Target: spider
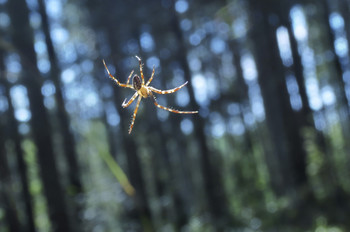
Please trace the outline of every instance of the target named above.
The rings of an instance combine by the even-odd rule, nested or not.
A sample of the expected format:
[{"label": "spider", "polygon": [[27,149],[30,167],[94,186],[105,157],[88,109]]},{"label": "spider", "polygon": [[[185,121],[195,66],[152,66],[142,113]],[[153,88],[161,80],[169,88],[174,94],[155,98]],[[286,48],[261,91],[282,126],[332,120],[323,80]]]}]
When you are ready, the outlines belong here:
[{"label": "spider", "polygon": [[195,114],[199,111],[181,111],[169,108],[158,104],[154,95],[153,92],[159,94],[168,94],[173,93],[179,90],[185,86],[188,82],[187,81],[183,84],[175,88],[168,90],[160,90],[153,87],[149,85],[153,79],[155,71],[155,69],[153,66],[153,71],[151,76],[146,84],[145,84],[141,58],[134,56],[138,59],[139,63],[141,78],[136,74],[133,77],[132,81],[132,85],[129,84],[130,79],[134,71],[132,71],[128,77],[126,84],[119,82],[118,79],[113,76],[109,71],[104,60],[103,59],[103,63],[111,79],[115,81],[119,86],[132,89],[136,91],[132,97],[126,102],[126,99],[123,101],[122,106],[124,108],[128,107],[138,96],[136,107],[135,107],[128,133],[130,134],[133,128],[137,112],[142,98],[146,98],[151,97],[151,98],[156,106],[161,109],[166,110],[173,113],[184,114]]}]

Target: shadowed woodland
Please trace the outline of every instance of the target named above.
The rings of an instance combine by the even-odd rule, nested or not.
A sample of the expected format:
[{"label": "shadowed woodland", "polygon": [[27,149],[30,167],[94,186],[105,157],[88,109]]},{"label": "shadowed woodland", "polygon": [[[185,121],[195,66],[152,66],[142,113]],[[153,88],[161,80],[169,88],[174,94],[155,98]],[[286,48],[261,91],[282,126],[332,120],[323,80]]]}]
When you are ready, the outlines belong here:
[{"label": "shadowed woodland", "polygon": [[[229,0],[225,1],[193,0],[104,0],[0,0],[0,231],[8,232],[159,231],[205,232],[218,231],[349,231],[350,193],[350,85],[350,0]],[[146,83],[155,67],[155,75],[151,85],[160,90],[172,89],[188,81],[187,85],[175,93],[163,95],[155,94],[160,105],[184,111],[199,110],[198,114],[176,114],[157,108],[149,97],[141,101],[132,133],[128,132],[136,101],[125,109],[121,106],[125,98],[130,99],[135,91],[118,85],[110,79],[101,60],[105,60],[110,72],[124,84],[132,70],[140,76],[137,56],[142,58]]]}]

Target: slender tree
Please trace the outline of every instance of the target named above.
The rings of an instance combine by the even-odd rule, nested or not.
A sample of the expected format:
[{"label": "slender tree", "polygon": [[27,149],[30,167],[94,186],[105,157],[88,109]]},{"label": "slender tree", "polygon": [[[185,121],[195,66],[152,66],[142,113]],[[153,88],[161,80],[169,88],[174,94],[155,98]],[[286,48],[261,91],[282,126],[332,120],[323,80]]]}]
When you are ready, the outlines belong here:
[{"label": "slender tree", "polygon": [[41,84],[40,73],[37,67],[37,58],[34,49],[33,33],[29,21],[29,12],[25,0],[20,0],[16,1],[10,1],[7,3],[8,11],[11,21],[11,30],[12,42],[20,56],[23,69],[22,74],[23,84],[26,86],[30,103],[31,118],[30,123],[34,141],[37,149],[37,153],[45,195],[47,200],[48,208],[53,230],[56,231],[70,231],[70,224],[67,209],[65,203],[65,199],[59,178],[59,174],[56,165],[51,137],[52,133],[47,113],[43,101],[43,97],[41,94]]},{"label": "slender tree", "polygon": [[4,210],[5,216],[5,221],[9,230],[12,231],[20,231],[18,232],[24,231],[24,227],[20,222],[18,213],[16,212],[15,201],[11,192],[13,191],[11,184],[11,176],[7,158],[8,155],[5,148],[5,144],[6,138],[4,134],[5,130],[3,113],[0,113],[0,184],[0,197],[2,204],[1,204]]},{"label": "slender tree", "polygon": [[61,134],[63,139],[63,145],[64,153],[67,163],[68,168],[69,184],[69,192],[73,199],[73,206],[75,209],[75,216],[77,221],[81,221],[80,213],[83,207],[76,204],[79,204],[74,200],[74,196],[75,197],[83,192],[83,188],[80,177],[80,168],[78,162],[77,154],[75,150],[75,143],[73,134],[70,129],[69,117],[66,111],[62,90],[60,79],[60,75],[61,71],[59,67],[58,61],[51,36],[50,29],[49,20],[47,16],[45,3],[44,0],[38,0],[39,6],[39,10],[42,20],[42,27],[45,37],[45,42],[46,42],[49,60],[51,65],[50,76],[53,81],[56,91],[55,97],[57,106],[57,112],[58,118],[60,125]]},{"label": "slender tree", "polygon": [[27,174],[27,166],[24,160],[24,153],[22,149],[21,144],[22,138],[18,131],[18,123],[15,118],[14,109],[11,99],[10,94],[10,86],[5,76],[5,68],[3,57],[3,53],[4,52],[0,51],[0,73],[4,74],[0,76],[1,79],[0,82],[4,86],[4,90],[8,103],[8,112],[7,110],[8,116],[8,135],[10,139],[14,142],[15,152],[17,160],[18,166],[18,170],[21,181],[22,187],[22,192],[24,203],[25,209],[26,227],[28,230],[28,232],[34,232],[36,231],[34,223],[34,219],[32,201],[29,190],[29,186]]},{"label": "slender tree", "polygon": [[[227,199],[224,190],[220,173],[216,166],[212,164],[214,161],[215,153],[210,150],[207,143],[207,139],[204,132],[204,120],[199,114],[194,122],[194,132],[199,146],[199,150],[201,166],[201,173],[203,177],[205,191],[207,198],[208,208],[211,215],[213,224],[219,229],[220,229],[232,222],[232,220],[228,212],[227,203]],[[176,57],[180,64],[184,72],[185,80],[189,82],[189,89],[188,87],[191,108],[195,109],[199,109],[199,106],[196,102],[192,85],[191,73],[187,59],[187,50],[182,31],[179,25],[179,20],[174,7],[173,4],[169,12],[170,16],[170,24],[179,48]]]},{"label": "slender tree", "polygon": [[[275,175],[270,175],[271,177],[280,179],[275,182],[278,186],[274,186],[278,193],[287,193],[286,191],[294,187],[301,187],[307,185],[306,164],[306,154],[303,148],[298,122],[292,109],[286,85],[284,69],[280,58],[277,44],[276,31],[278,24],[278,17],[273,17],[274,1],[263,2],[249,1],[251,19],[253,23],[251,37],[254,42],[254,47],[259,77],[258,79],[264,103],[266,119],[273,146],[274,156],[277,162],[272,169],[270,165],[270,170],[276,170]],[[281,175],[276,174],[281,172]]]}]

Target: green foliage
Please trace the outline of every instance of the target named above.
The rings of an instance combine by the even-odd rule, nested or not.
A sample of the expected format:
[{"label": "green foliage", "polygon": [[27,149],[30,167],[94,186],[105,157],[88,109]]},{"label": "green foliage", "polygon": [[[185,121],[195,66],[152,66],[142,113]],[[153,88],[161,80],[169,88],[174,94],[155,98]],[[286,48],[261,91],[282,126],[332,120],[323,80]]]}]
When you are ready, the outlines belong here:
[{"label": "green foliage", "polygon": [[35,224],[39,231],[50,231],[51,225],[48,216],[48,212],[46,200],[44,196],[43,188],[42,186],[42,182],[40,178],[40,174],[36,156],[36,147],[32,140],[27,139],[23,141],[22,145],[24,153],[25,154],[24,159],[28,168],[27,167],[28,174],[27,172],[29,183],[29,188],[33,201]]}]

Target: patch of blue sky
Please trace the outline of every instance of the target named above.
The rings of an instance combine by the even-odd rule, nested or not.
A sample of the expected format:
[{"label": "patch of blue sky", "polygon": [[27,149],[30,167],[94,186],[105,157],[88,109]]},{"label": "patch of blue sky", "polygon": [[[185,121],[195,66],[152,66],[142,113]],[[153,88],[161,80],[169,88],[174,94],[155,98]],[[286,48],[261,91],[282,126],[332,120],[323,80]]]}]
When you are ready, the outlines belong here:
[{"label": "patch of blue sky", "polygon": [[321,90],[321,97],[324,104],[324,105],[328,106],[332,105],[336,102],[336,98],[333,88],[331,86],[327,85],[328,86],[324,86]]},{"label": "patch of blue sky", "polygon": [[29,19],[30,25],[35,29],[39,29],[41,25],[41,17],[39,13],[35,11],[31,11],[33,12],[30,12]]},{"label": "patch of blue sky", "polygon": [[51,65],[48,59],[44,58],[39,58],[37,64],[37,66],[41,73],[48,73],[51,67]]},{"label": "patch of blue sky", "polygon": [[69,37],[70,36],[69,31],[62,27],[56,25],[56,26],[52,28],[50,33],[53,41],[56,44],[62,44],[68,41]]},{"label": "patch of blue sky", "polygon": [[246,112],[243,114],[244,122],[245,123],[247,127],[249,127],[253,126],[256,122],[256,120],[254,114],[250,112]]},{"label": "patch of blue sky", "polygon": [[7,29],[10,24],[10,19],[8,15],[6,13],[2,12],[0,14],[0,27],[4,29],[5,29],[6,27]]},{"label": "patch of blue sky", "polygon": [[211,127],[211,135],[212,135],[217,138],[221,137],[226,131],[226,125],[221,115],[217,112],[211,112],[209,116],[209,120],[210,120],[212,126]]},{"label": "patch of blue sky", "polygon": [[9,73],[20,73],[22,69],[22,66],[20,62],[20,57],[16,54],[14,53],[7,56],[6,63],[7,69]]},{"label": "patch of blue sky", "polygon": [[183,133],[187,135],[191,134],[193,130],[193,122],[189,119],[185,118],[187,119],[183,119],[180,124],[180,127]]},{"label": "patch of blue sky", "polygon": [[247,32],[247,21],[246,17],[240,17],[236,19],[233,22],[231,28],[232,26],[233,33],[235,38],[240,38],[245,36]]},{"label": "patch of blue sky", "polygon": [[185,31],[187,31],[191,29],[192,27],[192,21],[188,19],[183,19],[182,21],[181,19],[180,25],[181,29]]},{"label": "patch of blue sky", "polygon": [[33,11],[37,9],[38,7],[38,2],[35,0],[26,0],[28,8]]},{"label": "patch of blue sky", "polygon": [[96,106],[99,102],[99,100],[98,96],[96,92],[94,92],[90,91],[84,94],[85,95],[82,100],[85,106],[86,105],[88,107],[92,107]]},{"label": "patch of blue sky", "polygon": [[28,122],[31,118],[31,113],[28,109],[22,108],[18,108],[20,109],[15,109],[15,117],[18,121],[23,122]]},{"label": "patch of blue sky", "polygon": [[203,39],[204,39],[206,35],[206,31],[204,29],[200,28],[198,29],[189,36],[189,41],[191,45],[196,46],[200,44]]},{"label": "patch of blue sky", "polygon": [[[163,122],[167,120],[169,116],[169,114],[170,112],[157,108],[156,111],[157,109],[157,116],[159,120]],[[158,103],[161,105],[166,106],[166,104],[160,103],[159,100],[161,99],[157,99]],[[168,105],[167,107],[169,107]]]},{"label": "patch of blue sky", "polygon": [[230,103],[227,107],[227,111],[229,115],[233,116],[241,114],[240,113],[240,108],[239,103]]},{"label": "patch of blue sky", "polygon": [[155,44],[151,34],[147,32],[145,32],[141,34],[140,41],[142,49],[146,52],[149,52],[153,50],[155,46]]},{"label": "patch of blue sky", "polygon": [[31,113],[28,108],[29,107],[29,103],[27,93],[27,89],[22,85],[14,85],[10,90],[10,94],[15,111],[15,115],[16,119],[22,122],[26,122],[30,120],[31,116]]},{"label": "patch of blue sky", "polygon": [[244,125],[241,120],[241,119],[237,117],[234,117],[230,119],[228,123],[228,131],[232,134],[238,136],[240,136],[244,134],[245,133],[245,129]]},{"label": "patch of blue sky", "polygon": [[189,63],[190,69],[194,72],[199,71],[201,69],[202,65],[201,60],[196,57],[194,57],[190,59]]},{"label": "patch of blue sky", "polygon": [[110,101],[106,103],[105,106],[106,115],[108,124],[110,124],[112,126],[117,126],[120,122],[120,117],[116,109],[115,108],[114,103],[111,101]]},{"label": "patch of blue sky", "polygon": [[338,12],[334,12],[332,13],[331,14],[329,20],[331,26],[333,30],[340,30],[338,29],[343,30],[344,28],[344,20]]},{"label": "patch of blue sky", "polygon": [[74,81],[76,77],[76,74],[74,70],[70,68],[63,70],[62,74],[61,72],[61,77],[62,81],[66,84],[70,83]]},{"label": "patch of blue sky", "polygon": [[42,40],[39,40],[35,41],[34,47],[37,54],[41,55],[46,54],[47,50],[47,48],[45,42]]},{"label": "patch of blue sky", "polygon": [[294,34],[297,40],[301,40],[302,41],[307,39],[308,35],[307,25],[305,15],[301,6],[299,5],[295,5],[291,10],[290,15],[292,22]]},{"label": "patch of blue sky", "polygon": [[211,51],[215,54],[219,54],[223,53],[226,49],[226,44],[224,40],[218,37],[215,37],[211,40],[210,45]]},{"label": "patch of blue sky", "polygon": [[311,108],[316,111],[321,109],[323,106],[321,97],[319,91],[319,86],[316,78],[311,76],[306,78],[306,87],[310,105]]},{"label": "patch of blue sky", "polygon": [[293,63],[292,54],[291,50],[289,34],[287,28],[286,28],[282,26],[278,28],[276,32],[277,37],[277,41],[281,58],[283,63],[286,67],[290,67]]},{"label": "patch of blue sky", "polygon": [[254,81],[257,79],[257,75],[258,75],[255,62],[251,53],[246,53],[242,55],[241,60],[241,64],[243,71],[243,75],[246,81]]},{"label": "patch of blue sky", "polygon": [[5,96],[1,95],[0,96],[0,112],[4,112],[8,110],[8,105],[9,107],[8,103],[8,100]]},{"label": "patch of blue sky", "polygon": [[190,101],[188,92],[184,90],[178,90],[180,91],[176,92],[176,104],[182,107],[183,107],[189,104],[189,100]]},{"label": "patch of blue sky", "polygon": [[336,37],[334,44],[337,55],[341,57],[346,57],[348,54],[348,44],[347,40],[344,36],[340,36],[338,37],[337,35],[337,39]]},{"label": "patch of blue sky", "polygon": [[194,76],[193,74],[192,80],[194,91],[196,101],[201,105],[207,105],[209,104],[208,89],[206,78],[201,74],[195,74]]},{"label": "patch of blue sky", "polygon": [[157,67],[161,66],[160,65],[160,61],[158,57],[156,56],[152,56],[150,57],[146,60],[146,64],[149,69],[153,70],[153,68],[154,66],[157,70]]},{"label": "patch of blue sky", "polygon": [[94,68],[94,64],[91,60],[87,59],[85,59],[81,64],[81,70],[86,73],[88,73],[92,72]]},{"label": "patch of blue sky", "polygon": [[265,118],[265,111],[263,103],[263,100],[261,96],[261,93],[259,85],[256,83],[249,85],[249,97],[252,111],[257,121],[263,121]]},{"label": "patch of blue sky", "polygon": [[302,107],[302,103],[301,98],[299,92],[299,87],[296,80],[294,75],[289,75],[288,77],[287,75],[286,81],[287,89],[290,97],[291,105],[294,110],[300,110]]},{"label": "patch of blue sky", "polygon": [[46,3],[46,9],[47,13],[50,17],[54,19],[58,19],[62,17],[62,1],[58,0],[47,0]]},{"label": "patch of blue sky", "polygon": [[178,0],[177,2],[176,0],[175,6],[175,10],[179,13],[184,13],[188,10],[189,6],[188,2],[185,0]]},{"label": "patch of blue sky", "polygon": [[42,87],[41,88],[41,94],[42,92],[43,96],[48,97],[53,95],[54,93],[55,95],[56,89],[54,85],[51,81],[45,81]]}]

